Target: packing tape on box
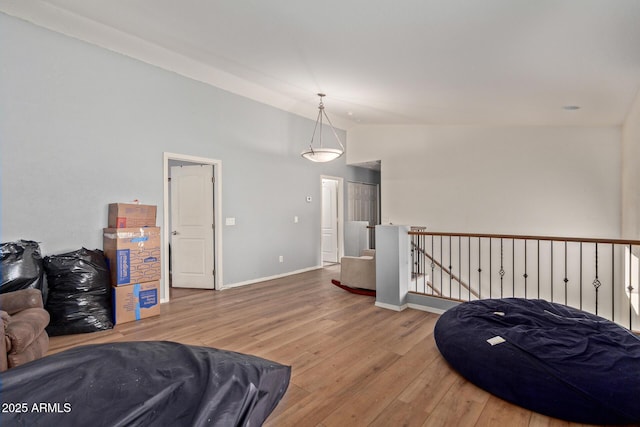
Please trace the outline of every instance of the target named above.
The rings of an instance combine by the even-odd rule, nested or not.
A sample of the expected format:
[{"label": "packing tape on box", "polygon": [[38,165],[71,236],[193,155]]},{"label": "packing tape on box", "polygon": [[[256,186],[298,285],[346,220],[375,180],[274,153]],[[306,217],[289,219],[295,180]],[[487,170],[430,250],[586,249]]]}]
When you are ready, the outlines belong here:
[{"label": "packing tape on box", "polygon": [[133,294],[135,298],[136,302],[137,300],[138,302],[135,306],[135,319],[140,321],[141,317],[140,306],[141,306],[140,301],[140,291],[141,287],[139,283],[137,283],[133,285]]}]

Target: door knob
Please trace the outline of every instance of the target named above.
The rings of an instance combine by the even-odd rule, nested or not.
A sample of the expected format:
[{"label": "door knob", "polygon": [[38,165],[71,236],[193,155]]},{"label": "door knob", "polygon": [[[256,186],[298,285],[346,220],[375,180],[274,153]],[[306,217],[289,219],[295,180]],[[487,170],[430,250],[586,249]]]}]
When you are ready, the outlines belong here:
[{"label": "door knob", "polygon": [[180,234],[176,231],[173,231],[172,234],[173,235],[177,235]]}]

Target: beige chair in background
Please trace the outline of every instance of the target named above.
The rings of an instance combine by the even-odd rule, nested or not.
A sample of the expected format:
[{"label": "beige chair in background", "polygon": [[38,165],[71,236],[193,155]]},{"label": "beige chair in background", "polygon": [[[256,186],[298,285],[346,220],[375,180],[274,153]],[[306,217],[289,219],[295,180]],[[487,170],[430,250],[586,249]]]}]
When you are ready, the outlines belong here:
[{"label": "beige chair in background", "polygon": [[369,249],[364,249],[361,257],[346,256],[341,258],[341,273],[340,284],[353,288],[376,290],[376,275],[375,250]]}]

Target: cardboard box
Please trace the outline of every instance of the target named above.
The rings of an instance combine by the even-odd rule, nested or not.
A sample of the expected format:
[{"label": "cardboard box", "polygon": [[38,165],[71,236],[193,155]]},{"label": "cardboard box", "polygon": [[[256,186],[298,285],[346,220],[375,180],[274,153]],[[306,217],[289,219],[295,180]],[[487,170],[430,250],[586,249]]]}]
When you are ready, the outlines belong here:
[{"label": "cardboard box", "polygon": [[153,282],[139,283],[116,287],[112,287],[112,302],[113,318],[114,324],[124,323],[138,320],[160,314],[160,285],[159,281],[151,281]]},{"label": "cardboard box", "polygon": [[161,275],[160,250],[160,227],[145,227],[143,228],[105,228],[103,235],[103,249],[110,268],[111,278],[111,285],[116,286],[159,280]]},{"label": "cardboard box", "polygon": [[145,205],[118,203],[109,204],[108,217],[108,228],[115,228],[149,227],[155,227],[156,223],[156,213],[157,209],[155,205]]}]

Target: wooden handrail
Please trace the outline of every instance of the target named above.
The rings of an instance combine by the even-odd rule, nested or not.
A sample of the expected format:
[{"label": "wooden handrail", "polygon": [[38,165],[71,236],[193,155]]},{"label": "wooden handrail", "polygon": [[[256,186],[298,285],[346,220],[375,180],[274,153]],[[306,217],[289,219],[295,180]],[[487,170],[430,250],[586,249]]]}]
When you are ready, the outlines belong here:
[{"label": "wooden handrail", "polygon": [[531,240],[551,241],[570,242],[613,244],[640,246],[640,240],[616,239],[592,238],[567,237],[549,236],[516,235],[502,234],[490,234],[468,233],[435,232],[421,231],[409,231],[408,234],[413,235],[457,237],[489,238],[498,239]]}]

